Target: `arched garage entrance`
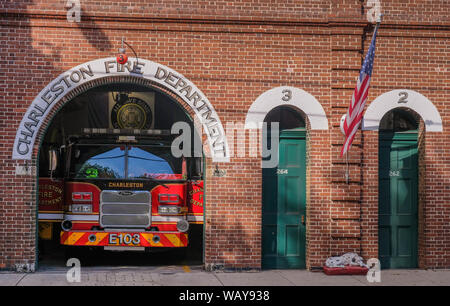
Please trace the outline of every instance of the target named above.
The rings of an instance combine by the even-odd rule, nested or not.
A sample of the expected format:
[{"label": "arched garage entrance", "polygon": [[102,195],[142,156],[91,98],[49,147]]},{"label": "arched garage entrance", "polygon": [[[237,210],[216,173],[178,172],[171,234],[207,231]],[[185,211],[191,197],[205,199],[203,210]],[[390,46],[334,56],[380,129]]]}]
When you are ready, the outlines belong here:
[{"label": "arched garage entrance", "polygon": [[[201,146],[196,153],[192,145],[191,152],[182,157],[173,156],[170,131],[173,124],[182,122],[190,127],[192,143],[202,143],[194,129],[191,115],[172,97],[158,89],[147,85],[137,84],[132,78],[93,87],[71,99],[55,114],[42,140],[39,155],[39,258],[41,265],[57,265],[62,258],[62,244],[67,257],[83,258],[82,265],[94,265],[123,264],[131,261],[135,264],[159,264],[188,262],[198,264],[202,263],[202,214],[196,205],[187,205],[203,187],[201,168],[202,156]],[[187,219],[179,214],[167,213],[159,210],[173,203],[161,200],[162,193],[180,197],[182,206],[189,207],[187,218],[190,222],[190,228],[187,232],[189,241],[188,247],[177,248],[184,236],[157,234],[161,232],[173,232],[181,219]],[[136,239],[144,239],[146,235],[133,233],[145,230],[152,239],[146,249],[133,244],[127,245],[126,234],[122,234],[123,229]],[[148,193],[151,213],[143,226],[138,219],[148,217],[135,209],[145,209],[144,201],[137,200],[135,196],[141,196]],[[137,253],[95,252],[104,250],[116,250],[166,251],[165,254],[156,254],[151,257]],[[110,235],[125,235],[120,247],[104,245]],[[56,150],[57,166],[51,171],[49,153]],[[115,197],[125,192],[134,193],[135,198],[120,196],[112,202],[105,197]],[[163,135],[146,135],[147,132],[167,132]],[[112,231],[120,234],[107,234]],[[161,241],[155,242],[156,236]]]},{"label": "arched garage entrance", "polygon": [[[52,147],[46,140],[58,138],[63,132],[55,130],[50,132],[49,123],[53,117],[57,121],[55,114],[71,101],[91,88],[98,88],[106,84],[116,84],[129,83],[153,89],[156,95],[168,96],[170,101],[176,101],[184,110],[185,115],[191,118],[196,118],[203,127],[206,135],[207,152],[212,161],[228,161],[228,146],[221,122],[208,100],[198,88],[180,74],[169,68],[151,61],[130,59],[130,65],[119,66],[115,63],[115,59],[107,59],[97,60],[80,65],[62,74],[43,89],[30,106],[23,118],[15,139],[13,154],[13,159],[24,160],[24,170],[31,165],[37,165],[39,173],[38,153],[41,147]],[[137,118],[139,107],[146,109],[145,105],[139,102],[135,106],[122,113],[123,109],[116,109],[116,115],[121,115]],[[203,218],[194,212],[190,218],[195,222],[202,223]],[[196,201],[202,198],[198,194],[201,189],[189,190]],[[98,118],[94,119],[92,116],[79,121],[95,122]],[[38,190],[37,181],[32,190]],[[120,98],[117,90],[114,99]],[[95,108],[100,106],[93,104],[87,104]],[[74,111],[81,113],[86,111],[78,109]],[[45,154],[43,161],[51,156]],[[54,169],[52,175],[61,169]],[[67,122],[76,117],[70,116]],[[36,202],[31,204],[37,205],[37,193]],[[130,68],[134,66],[140,69]],[[126,92],[130,89],[122,89]],[[153,243],[159,243],[155,239]]]}]

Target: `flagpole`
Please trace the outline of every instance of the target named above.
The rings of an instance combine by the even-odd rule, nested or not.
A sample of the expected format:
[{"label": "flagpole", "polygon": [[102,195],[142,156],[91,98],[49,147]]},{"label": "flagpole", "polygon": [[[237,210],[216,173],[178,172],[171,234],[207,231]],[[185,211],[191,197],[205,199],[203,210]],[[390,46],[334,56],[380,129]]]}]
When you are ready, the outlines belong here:
[{"label": "flagpole", "polygon": [[380,14],[378,17],[376,22],[377,22],[375,31],[376,30],[377,30],[379,26],[382,21],[382,18],[384,14]]},{"label": "flagpole", "polygon": [[[357,85],[353,94],[351,102],[347,114],[342,116],[341,121],[341,130],[344,135],[344,144],[341,150],[341,158],[345,153],[346,165],[345,176],[346,184],[349,184],[349,171],[348,150],[355,134],[360,125],[361,121],[360,117],[355,122],[354,120],[357,116],[353,115],[355,102],[359,108],[357,111],[358,116],[361,116],[367,97],[363,99],[360,92],[358,90],[367,90],[369,85],[372,70],[373,60],[375,53],[375,40],[378,29],[382,20],[383,14],[379,14],[376,23],[369,50],[363,62],[359,77],[357,80]],[[347,117],[352,111],[350,122],[350,126],[352,130],[348,133],[349,126],[347,122]],[[354,101],[356,92],[358,95],[358,101]],[[351,142],[347,142],[349,136]],[[363,88],[358,88],[363,85]]]}]

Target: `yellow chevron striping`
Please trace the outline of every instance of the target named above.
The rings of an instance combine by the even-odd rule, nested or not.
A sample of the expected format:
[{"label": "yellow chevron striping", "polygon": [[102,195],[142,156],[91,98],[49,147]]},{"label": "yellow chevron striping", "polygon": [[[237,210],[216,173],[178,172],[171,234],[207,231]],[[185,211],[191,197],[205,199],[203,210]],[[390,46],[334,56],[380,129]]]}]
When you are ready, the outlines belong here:
[{"label": "yellow chevron striping", "polygon": [[[158,243],[154,243],[153,240],[153,238],[154,234],[141,234],[144,238],[145,240],[149,242],[151,246],[163,246],[163,245],[160,240]],[[163,235],[158,235],[161,236]]]},{"label": "yellow chevron striping", "polygon": [[67,239],[66,241],[68,243],[66,244],[73,245],[86,233],[81,232],[83,233],[71,233]]},{"label": "yellow chevron striping", "polygon": [[181,245],[181,240],[176,236],[178,235],[170,234],[165,234],[166,238],[171,242],[173,246],[178,247],[176,246],[181,246],[182,244]]},{"label": "yellow chevron striping", "polygon": [[88,240],[85,245],[97,245],[109,234],[107,233],[98,233],[94,234],[96,235],[96,240],[93,242],[91,242]]}]

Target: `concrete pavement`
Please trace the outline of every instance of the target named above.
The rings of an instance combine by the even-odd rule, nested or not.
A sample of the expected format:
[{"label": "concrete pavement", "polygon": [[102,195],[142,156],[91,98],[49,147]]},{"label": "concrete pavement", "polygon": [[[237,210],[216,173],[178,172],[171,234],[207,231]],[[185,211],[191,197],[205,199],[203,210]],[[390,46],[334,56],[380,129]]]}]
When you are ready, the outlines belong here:
[{"label": "concrete pavement", "polygon": [[245,272],[205,272],[201,266],[164,266],[160,267],[81,267],[81,277],[80,282],[68,282],[66,275],[70,268],[41,269],[34,273],[28,273],[0,272],[0,286],[75,286],[79,285],[86,286],[132,286],[136,285],[151,286],[276,286],[348,286],[419,285],[429,285],[434,286],[439,285],[450,286],[450,270],[381,270],[381,283],[369,283],[365,276],[328,276],[320,272],[311,272],[303,270],[276,270]]}]

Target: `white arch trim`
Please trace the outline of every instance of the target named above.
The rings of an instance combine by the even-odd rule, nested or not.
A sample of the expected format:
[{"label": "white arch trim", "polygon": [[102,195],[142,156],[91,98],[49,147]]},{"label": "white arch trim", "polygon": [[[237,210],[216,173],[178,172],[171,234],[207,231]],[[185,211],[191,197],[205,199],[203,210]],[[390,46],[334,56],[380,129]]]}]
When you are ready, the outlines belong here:
[{"label": "white arch trim", "polygon": [[93,80],[111,76],[125,76],[130,75],[144,78],[157,83],[175,94],[188,104],[192,108],[203,127],[208,139],[209,151],[214,162],[229,162],[229,150],[226,135],[219,117],[205,95],[189,80],[181,74],[170,68],[149,60],[132,58],[124,65],[117,64],[116,59],[112,57],[90,61],[77,66],[61,74],[47,85],[37,96],[28,108],[17,131],[13,149],[12,158],[19,160],[31,160],[33,148],[36,140],[37,133],[48,115],[55,106],[66,94],[85,83]]},{"label": "white arch trim", "polygon": [[316,98],[304,90],[288,86],[281,86],[267,91],[262,94],[254,101],[250,107],[246,117],[245,126],[246,129],[252,129],[261,128],[267,114],[274,108],[280,106],[293,106],[304,112],[308,118],[312,130],[328,130],[328,121],[325,112],[323,108]]},{"label": "white arch trim", "polygon": [[416,91],[404,89],[397,89],[383,94],[376,98],[368,107],[363,118],[362,127],[363,130],[379,130],[380,121],[386,113],[395,108],[402,107],[410,108],[419,114],[425,123],[425,128],[427,132],[443,132],[443,126],[441,117],[436,107],[429,99]]}]

